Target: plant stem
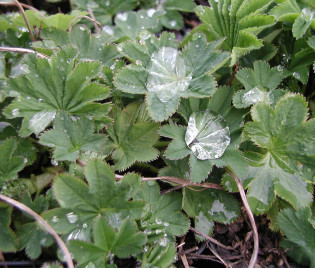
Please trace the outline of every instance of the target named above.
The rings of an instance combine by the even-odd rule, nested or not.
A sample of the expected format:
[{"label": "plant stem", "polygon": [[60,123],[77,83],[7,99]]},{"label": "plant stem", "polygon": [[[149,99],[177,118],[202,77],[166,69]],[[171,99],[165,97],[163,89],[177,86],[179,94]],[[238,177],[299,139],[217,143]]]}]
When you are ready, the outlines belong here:
[{"label": "plant stem", "polygon": [[4,266],[4,268],[8,268],[4,257],[2,252],[0,249],[0,259]]},{"label": "plant stem", "polygon": [[25,53],[35,53],[38,57],[43,58],[49,59],[49,57],[43,54],[30,49],[23,48],[7,47],[0,47],[0,51],[10,52]]},{"label": "plant stem", "polygon": [[236,174],[227,168],[226,169],[227,173],[231,176],[236,183],[243,203],[246,211],[248,215],[251,225],[253,231],[254,247],[253,253],[249,264],[248,268],[254,268],[255,264],[256,264],[258,255],[259,247],[259,238],[257,229],[254,217],[247,200],[245,192],[240,179]]},{"label": "plant stem", "polygon": [[22,6],[19,2],[18,0],[13,0],[16,4],[22,14],[23,17],[27,27],[29,31],[30,36],[33,42],[37,41],[36,40],[34,36],[28,20],[26,16],[25,12]]},{"label": "plant stem", "polygon": [[53,236],[63,253],[65,257],[68,268],[74,268],[73,261],[72,263],[72,258],[68,249],[65,244],[62,240],[49,224],[39,215],[28,207],[21,203],[4,195],[0,194],[0,199],[9,204],[30,215],[37,220],[38,223],[46,229],[48,233],[49,233]]}]

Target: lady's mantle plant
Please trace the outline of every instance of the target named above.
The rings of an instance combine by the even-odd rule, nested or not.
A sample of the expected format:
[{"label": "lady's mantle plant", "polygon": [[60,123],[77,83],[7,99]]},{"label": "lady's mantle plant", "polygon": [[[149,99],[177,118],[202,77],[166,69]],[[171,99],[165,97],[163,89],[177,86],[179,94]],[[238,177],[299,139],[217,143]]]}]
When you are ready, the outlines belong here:
[{"label": "lady's mantle plant", "polygon": [[[0,121],[0,197],[9,196],[26,205],[46,220],[61,237],[71,252],[77,267],[113,267],[124,258],[137,262],[143,267],[171,267],[182,247],[179,243],[190,229],[196,233],[194,245],[208,236],[215,235],[215,223],[230,224],[242,215],[235,193],[244,188],[251,211],[257,215],[267,214],[273,230],[282,230],[284,237],[280,244],[298,263],[314,267],[314,209],[313,193],[315,168],[314,71],[313,1],[209,0],[209,7],[198,5],[195,10],[202,22],[187,35],[187,31],[161,32],[162,28],[181,30],[185,22],[179,11],[192,12],[194,7],[193,1],[126,1],[72,0],[72,6],[81,10],[69,14],[45,15],[34,10],[25,12],[36,40],[31,40],[22,14],[0,15],[0,83],[1,110]],[[47,248],[63,261],[63,257],[53,244],[53,240],[32,217],[0,201],[0,250],[5,253],[25,250],[26,255],[32,259],[39,258]],[[11,51],[34,52],[23,56]],[[158,184],[161,179],[170,184]],[[81,17],[90,14],[92,18]]]}]

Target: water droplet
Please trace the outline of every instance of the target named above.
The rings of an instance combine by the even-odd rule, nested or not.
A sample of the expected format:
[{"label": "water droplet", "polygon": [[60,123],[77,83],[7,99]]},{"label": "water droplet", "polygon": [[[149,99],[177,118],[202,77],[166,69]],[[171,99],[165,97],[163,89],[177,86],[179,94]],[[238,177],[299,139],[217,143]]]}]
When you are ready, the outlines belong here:
[{"label": "water droplet", "polygon": [[144,232],[149,235],[153,232],[152,231],[151,229],[146,229]]},{"label": "water droplet", "polygon": [[11,111],[11,112],[13,116],[17,116],[21,113],[20,112],[18,108],[16,108]]},{"label": "water droplet", "polygon": [[43,101],[40,97],[38,100],[39,104],[40,103]]},{"label": "water droplet", "polygon": [[64,67],[60,67],[60,71],[63,72],[65,71],[65,68]]},{"label": "water droplet", "polygon": [[90,79],[89,76],[86,76],[85,79],[88,80]]},{"label": "water droplet", "polygon": [[198,44],[197,43],[195,47],[198,48],[199,48],[200,45]]},{"label": "water droplet", "polygon": [[155,185],[155,181],[151,180],[153,181],[147,181],[147,184],[150,186],[154,186]]},{"label": "water droplet", "polygon": [[67,131],[68,130],[64,129],[64,133],[67,133]]},{"label": "water droplet", "polygon": [[109,26],[107,25],[103,27],[102,30],[106,33],[110,35],[113,35],[114,33],[113,29]]},{"label": "water droplet", "polygon": [[69,60],[68,58],[66,62],[68,63],[66,64],[68,64],[72,63],[71,62],[70,58]]},{"label": "water droplet", "polygon": [[105,2],[106,7],[107,6],[111,5],[110,4],[110,1],[108,0]]},{"label": "water droplet", "polygon": [[25,157],[23,161],[24,163],[25,165],[28,161],[27,157],[26,159]]},{"label": "water droplet", "polygon": [[53,216],[52,220],[50,220],[54,223],[58,223],[60,221],[58,217],[57,216]]},{"label": "water droplet", "polygon": [[156,11],[156,10],[152,8],[147,11],[147,15],[150,17],[152,17]]},{"label": "water droplet", "polygon": [[231,5],[228,6],[228,11],[231,11]]},{"label": "water droplet", "polygon": [[37,74],[35,74],[35,77],[38,78],[40,76]]},{"label": "water droplet", "polygon": [[146,247],[145,246],[143,250],[145,251],[143,252],[148,252],[148,248]]},{"label": "water droplet", "polygon": [[161,225],[162,223],[162,221],[161,220],[157,218],[155,221],[157,225],[158,224]]},{"label": "water droplet", "polygon": [[281,121],[281,125],[286,125],[287,121],[286,123],[286,119],[284,119]]},{"label": "water droplet", "polygon": [[155,232],[156,234],[160,234],[162,231],[159,229],[158,228]]},{"label": "water droplet", "polygon": [[84,31],[86,29],[82,26],[81,26],[78,28],[82,31]]},{"label": "water droplet", "polygon": [[170,226],[169,225],[169,223],[168,222],[164,222],[163,226],[164,225],[166,227]]},{"label": "water droplet", "polygon": [[58,162],[54,159],[53,160],[52,158],[51,163],[53,166],[58,166]]},{"label": "water droplet", "polygon": [[213,0],[217,3],[219,0]]},{"label": "water droplet", "polygon": [[60,58],[60,61],[61,63],[65,61],[64,60],[63,58]]},{"label": "water droplet", "polygon": [[296,72],[293,72],[293,76],[297,79],[300,79],[300,74]]},{"label": "water droplet", "polygon": [[136,62],[136,65],[141,66],[142,66],[142,62],[140,60],[136,60],[135,64]]},{"label": "water droplet", "polygon": [[74,212],[69,212],[71,213],[66,214],[67,220],[68,218],[69,223],[73,224],[73,223],[77,222],[78,218],[78,215],[74,214]]},{"label": "water droplet", "polygon": [[175,20],[171,20],[170,23],[171,26],[174,27],[178,24],[177,23]]},{"label": "water droplet", "polygon": [[192,151],[197,158],[201,160],[212,159],[216,159],[221,157],[230,143],[230,137],[229,128],[226,123],[225,119],[220,115],[218,115],[208,110],[205,111],[194,113],[190,116],[187,129],[185,136],[185,141],[187,145]]},{"label": "water droplet", "polygon": [[142,15],[140,15],[140,18],[142,19],[146,18]]},{"label": "water droplet", "polygon": [[29,100],[32,98],[29,96],[27,96],[26,99]]},{"label": "water droplet", "polygon": [[159,244],[160,246],[165,247],[166,247],[168,243],[167,239],[163,238],[163,240],[162,238]]},{"label": "water droplet", "polygon": [[41,245],[45,245],[46,241],[47,243],[47,237],[46,239],[45,237],[41,239],[40,243]]},{"label": "water droplet", "polygon": [[183,58],[181,57],[176,49],[169,47],[162,47],[161,49],[152,55],[151,60],[151,68],[150,68],[146,86],[148,91],[155,94],[161,102],[169,102],[173,97],[181,92],[186,91],[189,85],[192,78],[192,74],[188,75],[186,73],[186,66]]},{"label": "water droplet", "polygon": [[118,52],[122,52],[122,50],[123,50],[121,46],[117,46],[117,50]]},{"label": "water droplet", "polygon": [[277,68],[278,71],[282,72],[283,70],[284,69],[282,65],[278,65]]},{"label": "water droplet", "polygon": [[127,21],[128,17],[128,13],[124,12],[122,13],[118,13],[116,16],[116,18],[122,21]]},{"label": "water droplet", "polygon": [[247,105],[249,106],[253,104],[264,100],[268,100],[267,92],[263,90],[258,87],[255,87],[250,90],[243,95],[242,103]]},{"label": "water droplet", "polygon": [[82,225],[82,229],[83,227],[84,229],[88,227],[87,223],[83,223]]}]

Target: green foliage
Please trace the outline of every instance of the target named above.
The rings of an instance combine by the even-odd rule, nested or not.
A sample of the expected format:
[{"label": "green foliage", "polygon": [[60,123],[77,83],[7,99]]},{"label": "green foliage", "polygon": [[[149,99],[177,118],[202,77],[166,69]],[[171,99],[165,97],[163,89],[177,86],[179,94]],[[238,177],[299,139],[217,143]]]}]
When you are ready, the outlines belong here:
[{"label": "green foliage", "polygon": [[114,168],[118,170],[125,170],[137,161],[142,162],[147,162],[157,158],[159,151],[152,147],[157,141],[159,137],[157,132],[159,127],[159,124],[152,122],[148,116],[143,105],[135,103],[129,105],[122,111],[117,107],[113,107],[112,114],[114,120],[114,124],[106,130],[109,137],[109,141],[107,144],[107,149],[112,152],[112,156],[115,163]]},{"label": "green foliage", "polygon": [[281,98],[273,110],[269,105],[263,103],[259,103],[254,106],[251,111],[252,117],[254,121],[247,123],[244,130],[246,135],[259,146],[265,149],[265,153],[249,152],[245,154],[250,166],[249,172],[243,181],[249,188],[247,195],[251,208],[256,214],[260,214],[266,211],[275,199],[275,195],[279,196],[287,201],[296,208],[301,208],[309,205],[312,200],[312,192],[310,182],[313,182],[314,167],[315,141],[313,135],[315,124],[315,120],[310,120],[306,122],[307,116],[307,105],[303,97],[298,95],[288,94]]},{"label": "green foliage", "polygon": [[245,108],[249,106],[258,102],[265,102],[268,104],[273,104],[277,103],[278,99],[285,93],[279,90],[275,90],[282,80],[283,78],[282,70],[276,67],[272,68],[265,62],[261,61],[255,61],[254,64],[254,69],[242,69],[237,72],[236,78],[244,85],[245,89],[239,91],[234,95],[233,99],[233,103],[236,108]]},{"label": "green foliage", "polygon": [[[245,222],[236,176],[240,179],[253,214],[260,215],[261,222],[270,221],[266,226],[283,238],[280,245],[298,264],[314,267],[314,245],[315,207],[313,197],[315,178],[314,67],[315,57],[314,16],[315,0],[209,0],[210,7],[195,4],[193,0],[71,0],[71,7],[79,9],[66,14],[31,9],[25,12],[35,39],[31,38],[22,15],[15,11],[0,16],[0,193],[21,202],[43,217],[61,237],[71,251],[76,267],[121,267],[132,259],[140,268],[171,267],[183,251],[179,241],[200,247],[204,236],[186,234],[191,227],[221,241],[221,230],[228,230],[230,236],[223,243],[231,243],[233,230]],[[31,259],[47,256],[42,251],[64,260],[53,239],[32,216],[0,202],[0,250],[5,253],[21,251]],[[54,8],[65,5],[55,0],[47,0],[35,5]],[[203,23],[197,22],[195,15],[181,14],[195,11]],[[47,263],[42,267],[62,267],[57,263]],[[236,224],[222,229],[221,224],[231,224]],[[7,6],[5,10],[18,10]]]},{"label": "green foliage", "polygon": [[2,202],[0,202],[0,247],[3,252],[13,252],[17,250],[17,245],[18,245],[15,233],[14,233],[10,227],[11,219],[12,207],[11,207],[6,204]]},{"label": "green foliage", "polygon": [[159,40],[155,36],[149,35],[145,36],[146,39],[140,39],[140,44],[128,42],[124,43],[119,47],[121,52],[136,63],[123,68],[117,75],[115,79],[115,84],[117,88],[125,92],[133,94],[146,94],[146,100],[147,108],[151,117],[156,121],[164,121],[174,113],[179,105],[181,97],[187,98],[191,97],[204,98],[213,94],[216,88],[215,80],[210,74],[225,63],[229,54],[215,51],[220,42],[207,43],[204,36],[199,35],[180,53],[176,48],[177,44],[173,35],[163,33]]},{"label": "green foliage", "polygon": [[231,60],[231,65],[234,65],[239,59],[243,55],[254,49],[258,49],[263,45],[261,40],[256,37],[261,31],[273,25],[274,23],[274,18],[263,13],[273,1],[253,0],[254,1],[248,0],[244,1],[240,0],[223,0],[221,1],[209,0],[210,7],[199,6],[196,8],[196,12],[200,19],[208,28],[211,39],[226,38],[222,45],[223,50],[232,51]]},{"label": "green foliage", "polygon": [[66,113],[61,113],[56,116],[54,125],[54,129],[47,131],[40,136],[39,142],[44,145],[55,148],[54,155],[54,159],[58,161],[68,160],[69,161],[74,161],[78,158],[80,151],[94,151],[99,152],[101,147],[106,143],[107,138],[103,135],[98,134],[94,134],[94,125],[92,120],[87,118],[73,118],[69,117]]},{"label": "green foliage", "polygon": [[107,262],[112,260],[110,256],[113,254],[121,258],[125,258],[132,254],[140,252],[145,243],[146,239],[145,234],[137,232],[137,228],[135,223],[133,220],[129,219],[124,220],[116,233],[113,228],[104,218],[100,217],[95,221],[94,232],[94,244],[82,241],[76,240],[70,242],[69,247],[74,257],[80,264],[78,267],[86,267],[87,264],[93,263],[97,267],[117,267],[114,265],[107,266]]},{"label": "green foliage", "polygon": [[[237,147],[240,141],[241,124],[243,120],[244,111],[237,110],[232,108],[228,100],[231,100],[234,93],[233,89],[226,87],[220,87],[211,100],[205,108],[204,112],[194,113],[190,114],[191,110],[188,108],[197,107],[188,103],[183,104],[182,113],[186,120],[189,118],[187,127],[178,126],[170,121],[170,124],[163,126],[160,130],[160,135],[174,139],[165,152],[165,158],[172,160],[177,160],[189,156],[189,161],[190,173],[188,177],[191,181],[198,182],[205,180],[211,171],[213,165],[220,167],[229,166],[240,174],[246,174],[246,165],[244,160]],[[214,140],[218,138],[219,133],[222,135],[219,145],[210,140],[208,142],[201,137],[205,136],[214,137]],[[205,132],[200,132],[197,137],[196,127],[205,130]],[[202,149],[199,144],[204,147],[205,143],[209,143],[206,147]],[[221,132],[217,132],[219,127],[221,128]],[[210,113],[215,114],[214,118]],[[189,143],[191,139],[194,143]]]},{"label": "green foliage", "polygon": [[5,89],[7,96],[16,97],[12,104],[5,109],[5,115],[9,118],[24,117],[23,125],[19,133],[23,136],[27,136],[33,133],[38,134],[44,130],[54,119],[56,115],[62,111],[67,111],[69,114],[79,116],[91,116],[97,119],[104,119],[104,116],[109,112],[110,104],[105,104],[95,103],[95,101],[104,99],[109,96],[109,89],[97,83],[90,81],[98,75],[101,70],[101,63],[97,61],[83,61],[76,63],[75,59],[78,53],[78,49],[72,46],[68,46],[58,52],[49,60],[41,58],[37,58],[35,54],[29,54],[24,58],[25,74],[14,78],[8,79]]},{"label": "green foliage", "polygon": [[314,226],[311,225],[310,220],[312,215],[310,208],[306,208],[295,211],[290,208],[281,211],[278,216],[278,223],[281,230],[283,232],[287,239],[283,239],[281,242],[281,246],[285,249],[289,249],[289,255],[295,259],[299,263],[306,266],[313,268],[315,267],[315,248],[314,244],[315,236],[315,231]]}]

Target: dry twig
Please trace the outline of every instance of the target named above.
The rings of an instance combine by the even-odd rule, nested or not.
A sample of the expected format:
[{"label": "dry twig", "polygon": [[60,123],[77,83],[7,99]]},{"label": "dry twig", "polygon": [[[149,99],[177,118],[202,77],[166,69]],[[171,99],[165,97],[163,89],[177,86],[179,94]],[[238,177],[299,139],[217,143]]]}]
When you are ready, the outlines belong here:
[{"label": "dry twig", "polygon": [[253,233],[254,244],[254,248],[250,262],[248,268],[254,268],[255,265],[257,261],[259,248],[259,238],[257,229],[254,217],[247,200],[246,195],[241,182],[240,178],[237,176],[230,170],[226,168],[227,173],[231,176],[236,183],[243,203],[246,211],[248,215],[251,225]]},{"label": "dry twig", "polygon": [[5,259],[1,250],[0,251],[0,259],[3,264],[4,268],[8,268],[6,263],[5,260]]},{"label": "dry twig", "polygon": [[49,59],[49,57],[43,54],[30,49],[23,48],[9,47],[0,47],[0,51],[11,52],[22,53],[26,53],[26,54],[30,53],[34,53],[40,58],[44,58]]},{"label": "dry twig", "polygon": [[13,206],[26,213],[30,215],[37,220],[38,223],[46,229],[48,233],[52,235],[62,251],[65,257],[68,268],[74,268],[73,261],[72,263],[72,258],[68,249],[65,244],[62,240],[49,224],[39,215],[28,207],[21,203],[4,195],[0,194],[0,200],[1,200]]}]

